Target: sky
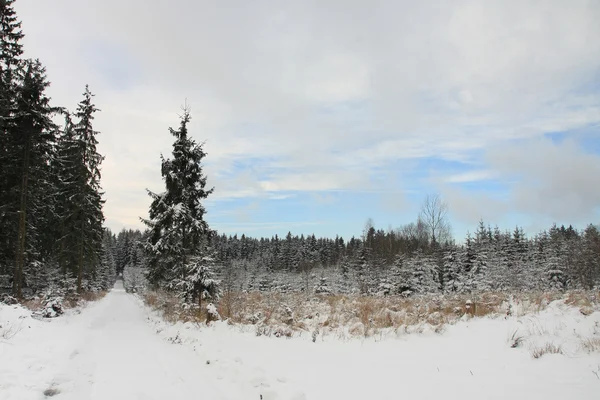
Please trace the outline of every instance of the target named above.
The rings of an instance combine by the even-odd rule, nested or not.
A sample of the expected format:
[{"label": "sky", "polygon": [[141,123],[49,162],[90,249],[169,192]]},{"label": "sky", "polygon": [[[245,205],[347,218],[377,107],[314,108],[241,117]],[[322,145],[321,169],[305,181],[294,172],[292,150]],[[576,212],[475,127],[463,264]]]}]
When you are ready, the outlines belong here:
[{"label": "sky", "polygon": [[106,223],[114,232],[124,228],[144,228],[139,219],[146,216],[150,200],[145,190],[164,191],[160,173],[160,154],[170,155],[172,140],[167,128],[178,126],[182,105],[187,102],[193,112],[189,132],[206,149],[205,170],[214,193],[205,203],[209,225],[221,233],[256,236],[299,234],[359,236],[368,218],[372,218],[376,228],[394,228],[415,220],[426,194],[439,193],[449,206],[449,218],[457,239],[476,229],[479,220],[509,230],[520,224],[531,236],[554,223],[580,227],[600,220],[600,2],[572,0],[340,1],[262,1],[128,0],[80,1],[17,0],[15,7],[23,23],[25,56],[39,58],[47,68],[54,103],[74,110],[87,83],[96,96],[99,149],[106,158],[102,166]]}]

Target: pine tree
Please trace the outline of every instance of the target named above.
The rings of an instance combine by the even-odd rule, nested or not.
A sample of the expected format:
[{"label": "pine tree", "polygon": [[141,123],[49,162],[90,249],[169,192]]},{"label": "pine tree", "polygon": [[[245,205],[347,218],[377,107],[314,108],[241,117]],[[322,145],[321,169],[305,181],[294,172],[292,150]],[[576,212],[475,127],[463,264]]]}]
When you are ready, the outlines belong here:
[{"label": "pine tree", "polygon": [[327,279],[324,274],[321,274],[320,279],[319,277],[319,282],[315,287],[315,294],[328,295],[332,294],[332,290],[330,289],[328,284]]},{"label": "pine tree", "polygon": [[545,278],[551,289],[561,290],[566,289],[567,283],[567,275],[565,272],[565,268],[567,264],[567,247],[565,239],[562,236],[555,224],[550,230],[548,235],[546,238],[547,242],[544,248],[545,268]]},{"label": "pine tree", "polygon": [[203,172],[201,162],[206,155],[202,146],[189,137],[187,126],[191,118],[189,109],[185,107],[178,130],[170,128],[170,132],[175,138],[173,145],[172,159],[166,159],[161,156],[161,173],[166,186],[166,191],[162,193],[148,192],[152,199],[149,211],[149,218],[141,220],[148,226],[149,232],[148,239],[144,244],[148,257],[148,282],[155,286],[174,290],[189,278],[196,276],[208,251],[211,233],[207,224],[203,217],[206,211],[201,202],[212,193],[213,189],[205,189],[207,179]]},{"label": "pine tree", "polygon": [[81,291],[83,275],[86,269],[88,273],[93,272],[100,262],[101,249],[103,236],[103,226],[104,218],[102,209],[103,203],[100,181],[101,176],[100,167],[103,157],[96,151],[97,141],[96,136],[98,132],[94,130],[92,124],[95,112],[99,111],[92,102],[93,95],[89,90],[87,84],[84,93],[84,98],[79,104],[75,116],[79,119],[73,128],[75,135],[79,142],[80,155],[83,167],[79,180],[81,186],[80,199],[80,212],[78,224],[79,246],[79,256],[77,282],[78,290]]},{"label": "pine tree", "polygon": [[370,294],[373,288],[371,252],[370,248],[363,246],[354,261],[352,267],[357,285],[359,290],[361,294]]},{"label": "pine tree", "polygon": [[213,254],[207,253],[202,256],[195,256],[191,257],[190,261],[183,266],[182,270],[182,274],[179,278],[175,278],[171,285],[171,289],[174,289],[186,302],[190,302],[198,301],[198,305],[201,306],[202,300],[218,301],[221,294],[219,282],[215,277],[215,272],[218,268]]},{"label": "pine tree", "polygon": [[586,289],[590,289],[600,284],[600,232],[596,226],[590,224],[585,230],[583,235],[578,272],[580,283]]},{"label": "pine tree", "polygon": [[65,277],[69,274],[76,277],[77,253],[77,238],[74,232],[77,214],[77,200],[79,191],[78,176],[81,170],[78,154],[78,144],[74,134],[72,119],[69,113],[65,111],[65,120],[63,130],[59,138],[57,146],[57,158],[51,166],[56,175],[57,197],[58,232],[57,251],[57,258],[61,275]]},{"label": "pine tree", "polygon": [[102,244],[104,233],[103,227],[104,217],[102,209],[104,203],[100,181],[101,177],[100,168],[103,158],[97,151],[97,133],[92,126],[95,112],[99,111],[92,102],[93,95],[86,84],[82,99],[74,115],[79,120],[73,124],[70,115],[66,115],[65,130],[59,142],[60,184],[59,188],[61,231],[59,257],[62,272],[76,277],[77,290],[81,292],[84,287],[83,283],[84,277],[94,277],[97,268],[101,263]]},{"label": "pine tree", "polygon": [[455,247],[449,247],[444,251],[443,268],[443,279],[444,285],[442,289],[446,292],[459,292],[463,290],[464,286],[463,277],[461,273],[461,267],[460,258]]},{"label": "pine tree", "polygon": [[488,231],[485,226],[482,220],[480,223],[473,245],[474,260],[471,270],[468,275],[467,280],[468,291],[484,291],[489,289],[490,285],[488,279],[488,258],[490,251],[490,244]]},{"label": "pine tree", "polygon": [[463,283],[462,290],[470,292],[474,289],[472,283],[471,277],[476,267],[475,264],[476,259],[476,255],[474,247],[474,241],[469,231],[468,233],[465,244],[459,256],[461,265],[460,269],[461,275],[461,282]]},{"label": "pine tree", "polygon": [[101,258],[101,263],[98,269],[96,280],[98,287],[103,290],[108,290],[114,285],[116,277],[116,266],[113,254],[112,243],[112,233],[107,229],[106,229],[103,236]]},{"label": "pine tree", "polygon": [[[14,119],[15,129],[20,135],[12,142],[21,154],[19,215],[18,235],[13,283],[13,290],[16,296],[21,297],[22,286],[26,283],[23,276],[27,267],[29,275],[43,276],[43,271],[38,271],[47,259],[52,246],[48,244],[51,239],[42,235],[52,226],[49,220],[53,210],[53,203],[50,166],[54,153],[54,145],[57,129],[51,118],[56,111],[49,104],[50,99],[44,94],[49,84],[46,79],[44,67],[37,61],[28,60],[25,64],[26,68],[22,85],[18,94]],[[32,290],[40,287],[43,283],[30,280],[29,285]]]},{"label": "pine tree", "polygon": [[131,240],[129,232],[123,229],[118,235],[117,242],[116,255],[115,262],[116,260],[117,271],[123,272],[126,267],[130,264],[131,251],[130,250],[131,246],[130,242]]},{"label": "pine tree", "polygon": [[418,293],[436,293],[439,289],[439,284],[437,278],[437,272],[435,263],[433,259],[423,254],[422,250],[417,250],[413,258],[410,260],[412,275],[409,281],[410,283],[411,291]]},{"label": "pine tree", "polygon": [[23,52],[21,41],[24,35],[21,30],[21,24],[18,20],[13,6],[14,0],[1,0],[0,5],[0,164],[2,168],[0,176],[0,275],[10,276],[13,283],[13,291],[20,292],[21,279],[18,275],[16,284],[13,275],[21,273],[16,252],[20,246],[18,240],[20,220],[18,212],[20,205],[20,190],[22,183],[21,174],[23,161],[22,154],[18,145],[20,137],[15,121],[18,94],[21,83],[22,65],[21,56]]}]

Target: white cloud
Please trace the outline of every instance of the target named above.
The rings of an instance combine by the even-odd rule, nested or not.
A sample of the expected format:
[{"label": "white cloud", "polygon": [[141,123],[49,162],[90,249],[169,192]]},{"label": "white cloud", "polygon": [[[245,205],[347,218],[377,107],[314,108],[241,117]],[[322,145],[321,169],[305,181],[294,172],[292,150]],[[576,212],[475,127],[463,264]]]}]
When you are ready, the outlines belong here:
[{"label": "white cloud", "polygon": [[600,155],[587,153],[573,141],[568,139],[564,143],[556,144],[547,139],[529,141],[518,146],[504,147],[491,150],[488,156],[491,164],[500,173],[513,181],[510,187],[511,203],[517,210],[530,214],[538,214],[546,216],[552,216],[561,221],[595,222],[591,219],[599,217],[598,210],[600,206],[600,186],[597,181],[600,176]]},{"label": "white cloud", "polygon": [[[574,141],[569,139],[559,143],[555,143],[549,139],[531,139],[488,149],[485,156],[492,170],[469,172],[453,175],[441,182],[437,182],[439,188],[455,217],[472,227],[481,218],[488,223],[499,224],[505,229],[517,224],[523,225],[531,233],[535,233],[553,223],[562,224],[573,224],[582,228],[589,223],[596,223],[600,217],[600,187],[597,182],[600,175],[600,155],[588,152]],[[491,189],[466,192],[454,184],[489,178],[495,187]]]},{"label": "white cloud", "polygon": [[[531,154],[550,150],[534,140],[549,131],[567,131],[600,123],[600,95],[597,90],[600,64],[600,3],[593,1],[480,1],[476,0],[413,2],[365,1],[247,2],[196,2],[177,0],[152,5],[142,0],[94,2],[33,0],[15,3],[25,29],[27,55],[42,58],[53,84],[50,92],[58,104],[74,107],[86,82],[98,96],[101,149],[107,156],[102,179],[107,195],[106,213],[114,225],[132,223],[131,214],[143,215],[149,203],[142,188],[161,189],[158,153],[171,151],[167,127],[176,125],[179,107],[186,97],[194,108],[191,131],[198,140],[207,140],[207,170],[217,198],[275,196],[277,192],[344,189],[371,190],[382,189],[372,176],[382,170],[390,173],[405,160],[432,157],[469,163],[476,152],[507,147],[514,139],[532,138]],[[477,170],[448,178],[455,182],[483,179],[483,169],[507,174],[516,172],[497,156],[490,156],[486,165],[476,165]],[[512,191],[511,205],[530,210],[541,198],[523,187]],[[561,207],[574,201],[565,195],[541,207],[546,214],[565,215]],[[252,171],[245,171],[236,164],[250,157],[262,160]],[[384,189],[400,193],[404,190],[395,180]],[[584,197],[581,187],[568,186],[575,197]],[[526,156],[520,149],[513,149],[517,158]],[[554,193],[554,183],[541,189]],[[519,168],[529,169],[533,166],[521,161]],[[580,201],[589,212],[589,201]]]},{"label": "white cloud", "polygon": [[456,174],[449,176],[444,180],[448,183],[461,183],[474,182],[483,180],[487,180],[494,177],[494,173],[489,170],[476,170]]}]

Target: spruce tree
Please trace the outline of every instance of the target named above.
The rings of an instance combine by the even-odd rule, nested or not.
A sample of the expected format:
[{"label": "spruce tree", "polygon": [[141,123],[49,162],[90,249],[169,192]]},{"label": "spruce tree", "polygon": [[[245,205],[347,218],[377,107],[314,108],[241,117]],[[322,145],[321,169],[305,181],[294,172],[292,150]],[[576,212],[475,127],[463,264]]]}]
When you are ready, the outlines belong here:
[{"label": "spruce tree", "polygon": [[579,264],[578,273],[580,282],[583,288],[587,289],[591,289],[596,286],[600,285],[600,230],[595,226],[591,224],[584,230],[581,246],[581,250],[579,256]]},{"label": "spruce tree", "polygon": [[115,264],[112,238],[112,234],[109,229],[105,229],[102,242],[101,258],[101,262],[97,270],[95,283],[97,287],[103,290],[108,290],[113,286],[116,278],[116,264]]},{"label": "spruce tree", "polygon": [[[56,139],[56,127],[51,118],[56,110],[51,107],[45,92],[50,83],[46,81],[45,70],[39,61],[28,60],[25,64],[26,68],[22,85],[19,90],[16,102],[16,112],[14,116],[14,128],[18,135],[13,139],[14,150],[20,152],[20,161],[19,176],[20,180],[18,208],[17,212],[19,217],[13,285],[13,293],[21,298],[24,282],[24,273],[27,266],[37,270],[43,265],[42,261],[48,261],[47,257],[51,248],[48,244],[50,238],[43,236],[45,229],[50,227],[53,208],[53,200],[52,193],[50,164],[54,155],[54,143]],[[35,289],[40,283],[30,282],[30,288]],[[42,275],[42,271],[29,271],[38,277]]]},{"label": "spruce tree", "polygon": [[[196,143],[188,134],[188,125],[191,118],[189,108],[184,108],[179,129],[168,128],[174,138],[172,159],[166,159],[161,156],[161,172],[167,191],[160,193],[148,191],[152,201],[149,210],[149,219],[142,219],[149,229],[148,237],[144,245],[148,259],[148,281],[152,286],[175,290],[186,287],[184,296],[199,296],[197,300],[202,300],[202,267],[207,258],[211,258],[210,241],[211,232],[207,223],[203,218],[206,211],[202,203],[214,190],[206,188],[206,177],[201,164],[206,154],[203,149],[203,144]],[[188,280],[190,285],[183,285]]]},{"label": "spruce tree", "polygon": [[18,238],[20,195],[21,180],[20,175],[22,164],[22,155],[17,144],[20,135],[15,123],[16,103],[21,82],[22,63],[21,56],[23,52],[21,41],[24,35],[21,30],[21,24],[18,20],[13,6],[14,0],[0,0],[0,164],[3,168],[0,172],[0,276],[9,277],[13,282],[13,290],[20,290],[20,280],[15,284],[13,275],[15,272],[16,253],[18,246]]},{"label": "spruce tree", "polygon": [[464,278],[461,274],[461,264],[459,255],[457,255],[457,249],[451,246],[444,251],[443,267],[442,272],[443,279],[442,280],[443,284],[442,288],[444,292],[461,292],[464,286]]},{"label": "spruce tree", "polygon": [[63,274],[69,274],[76,277],[77,292],[84,290],[84,278],[94,278],[97,269],[101,264],[104,214],[102,209],[104,202],[100,183],[101,175],[100,169],[103,158],[97,151],[97,132],[93,127],[94,114],[99,111],[92,102],[93,95],[86,84],[83,99],[79,104],[74,116],[78,122],[73,122],[68,114],[65,123],[65,130],[59,142],[60,188],[59,193],[61,234],[59,242],[59,261]]},{"label": "spruce tree", "polygon": [[417,293],[436,293],[439,289],[438,274],[434,260],[430,257],[424,254],[421,250],[417,250],[414,256],[410,262],[411,264],[412,275],[409,282],[411,288],[410,290]]}]

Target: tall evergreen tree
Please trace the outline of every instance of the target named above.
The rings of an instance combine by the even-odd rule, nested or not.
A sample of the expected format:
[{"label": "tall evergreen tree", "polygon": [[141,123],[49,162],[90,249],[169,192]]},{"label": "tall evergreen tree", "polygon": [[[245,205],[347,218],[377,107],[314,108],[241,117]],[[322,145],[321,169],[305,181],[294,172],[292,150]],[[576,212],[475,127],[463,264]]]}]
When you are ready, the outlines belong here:
[{"label": "tall evergreen tree", "polygon": [[74,115],[78,122],[72,123],[68,115],[65,124],[65,131],[60,141],[59,150],[61,169],[59,197],[62,203],[60,213],[62,235],[60,239],[60,260],[63,273],[70,273],[76,277],[78,291],[82,291],[84,277],[93,276],[101,262],[104,217],[102,209],[104,202],[100,183],[101,175],[100,168],[103,158],[97,151],[97,138],[98,132],[93,129],[94,114],[99,111],[92,102],[93,95],[86,84],[82,99]]},{"label": "tall evergreen tree", "polygon": [[[39,61],[28,60],[25,64],[26,69],[22,85],[18,93],[14,118],[14,127],[17,135],[13,141],[14,149],[20,153],[21,165],[19,171],[20,179],[19,200],[17,213],[19,217],[15,263],[13,279],[13,291],[17,297],[21,297],[24,280],[24,271],[27,263],[31,262],[35,269],[41,265],[40,252],[42,246],[40,232],[48,226],[48,219],[52,212],[53,197],[47,195],[52,193],[50,164],[54,154],[54,143],[56,139],[56,127],[51,118],[55,110],[49,104],[50,99],[45,95],[45,91],[49,84],[45,76],[45,70]],[[46,238],[45,248],[49,249]]]},{"label": "tall evergreen tree", "polygon": [[[148,226],[149,232],[147,240],[144,244],[148,257],[148,280],[151,285],[174,290],[184,281],[192,278],[191,274],[197,277],[204,260],[210,255],[209,243],[211,232],[208,225],[203,218],[206,212],[202,203],[214,190],[206,188],[206,179],[201,163],[206,155],[201,144],[196,143],[188,134],[188,125],[191,118],[189,108],[184,108],[179,129],[168,129],[175,138],[171,160],[161,156],[161,172],[167,191],[160,193],[148,192],[152,199],[149,211],[149,218],[141,220]],[[197,288],[197,285],[190,285],[189,288]]]},{"label": "tall evergreen tree", "polygon": [[[0,0],[0,164],[2,168],[0,175],[0,276],[13,277],[18,239],[19,216],[18,214],[21,182],[20,175],[22,164],[21,153],[15,142],[20,138],[15,122],[17,96],[21,79],[22,65],[21,56],[23,52],[21,41],[24,36],[21,29],[21,24],[18,20],[13,6],[14,0]],[[19,289],[20,283],[15,287],[13,279],[13,289]]]},{"label": "tall evergreen tree", "polygon": [[114,253],[112,239],[112,233],[107,229],[106,229],[103,236],[101,258],[101,263],[97,269],[96,278],[96,282],[98,287],[104,290],[111,288],[114,284],[116,276],[116,266],[114,258]]}]

